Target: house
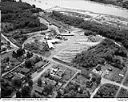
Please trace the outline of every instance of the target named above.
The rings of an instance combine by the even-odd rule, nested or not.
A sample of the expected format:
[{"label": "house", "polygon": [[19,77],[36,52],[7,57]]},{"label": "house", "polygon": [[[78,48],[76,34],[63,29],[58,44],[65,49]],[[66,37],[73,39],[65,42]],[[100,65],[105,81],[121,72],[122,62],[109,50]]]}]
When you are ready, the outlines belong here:
[{"label": "house", "polygon": [[56,74],[57,76],[62,77],[62,76],[64,72],[65,71],[57,71]]},{"label": "house", "polygon": [[57,82],[54,80],[53,80],[46,78],[45,82],[48,84],[55,86]]},{"label": "house", "polygon": [[58,81],[62,78],[54,74],[50,74],[52,78],[56,81]]},{"label": "house", "polygon": [[74,33],[69,33],[71,32],[67,33],[61,33],[61,36],[74,36]]},{"label": "house", "polygon": [[47,40],[47,43],[49,47],[49,49],[53,49],[54,47],[51,41],[49,40]]},{"label": "house", "polygon": [[26,76],[20,73],[15,73],[15,76],[13,77],[21,79],[25,77]]},{"label": "house", "polygon": [[30,69],[26,68],[22,68],[21,71],[21,73],[25,75],[29,73],[30,71]]},{"label": "house", "polygon": [[34,85],[33,88],[34,91],[40,94],[44,93],[43,92],[43,88],[36,85]]},{"label": "house", "polygon": [[98,71],[95,69],[93,69],[92,72],[99,75],[102,75],[103,72],[101,71],[102,70]]},{"label": "house", "polygon": [[40,68],[40,67],[44,66],[44,62],[42,61],[40,61],[36,63],[35,66],[36,68]]},{"label": "house", "polygon": [[60,41],[59,39],[51,39],[53,40],[49,40],[52,44],[56,44],[61,42]]},{"label": "house", "polygon": [[10,79],[12,79],[14,75],[13,73],[10,73],[6,75],[5,78]]}]

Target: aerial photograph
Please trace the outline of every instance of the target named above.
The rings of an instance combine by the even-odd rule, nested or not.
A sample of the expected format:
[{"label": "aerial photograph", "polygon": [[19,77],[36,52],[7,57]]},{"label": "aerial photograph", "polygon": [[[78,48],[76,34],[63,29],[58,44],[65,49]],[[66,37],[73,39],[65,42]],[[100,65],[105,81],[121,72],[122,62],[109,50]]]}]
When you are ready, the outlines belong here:
[{"label": "aerial photograph", "polygon": [[1,0],[0,4],[1,14],[0,30],[1,34],[0,39],[1,37],[1,48],[0,67],[1,77],[0,92],[1,98],[91,98],[95,99],[98,98],[128,98],[128,0]]}]

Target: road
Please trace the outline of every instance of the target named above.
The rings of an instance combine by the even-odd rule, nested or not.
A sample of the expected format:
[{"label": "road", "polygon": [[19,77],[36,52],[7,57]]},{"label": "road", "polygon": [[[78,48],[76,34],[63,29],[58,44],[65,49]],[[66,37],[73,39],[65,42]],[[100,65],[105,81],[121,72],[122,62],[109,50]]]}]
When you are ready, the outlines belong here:
[{"label": "road", "polygon": [[37,72],[37,76],[33,77],[32,78],[32,79],[34,83],[40,78],[43,73],[51,67],[51,64],[47,66],[46,65],[45,69],[38,73]]},{"label": "road", "polygon": [[[119,86],[119,88],[115,96],[118,95],[119,91],[122,88],[126,89],[126,90],[128,90],[128,87],[123,85],[123,82],[124,82],[125,78],[123,80],[121,84],[107,79],[108,79],[102,78],[101,83],[99,86],[95,89],[95,91],[92,93],[91,98],[93,98],[95,94],[96,94],[100,87],[105,84],[112,84],[113,85]],[[127,71],[128,72],[128,71]],[[128,73],[127,74],[128,74]]]},{"label": "road", "polygon": [[14,44],[5,36],[1,33],[1,36],[7,40],[9,42],[10,42],[11,45],[16,48],[20,48]]},{"label": "road", "polygon": [[63,89],[72,81],[79,72],[77,72],[71,77],[73,78],[69,79],[63,87]]},{"label": "road", "polygon": [[[127,89],[128,91],[128,87],[124,86],[123,84],[126,78],[126,76],[125,76],[120,85],[120,83],[117,83],[113,81],[103,78],[102,77],[101,84],[101,85],[97,87],[93,93],[92,92],[91,98],[94,97],[94,96],[97,92],[100,87],[105,84],[109,83],[113,85],[119,86],[119,88],[116,95],[116,98],[121,88]],[[71,69],[75,71],[76,71],[76,72],[68,82],[67,80],[67,82],[64,86],[64,88],[67,86],[70,81],[72,81],[72,79],[78,74],[76,73],[80,73],[82,71],[71,66],[69,66],[63,63],[61,63],[57,61],[52,59],[52,57],[50,57],[48,58],[43,56],[39,54],[34,53],[32,54],[37,55],[43,57],[45,59],[50,61],[51,63],[60,64],[67,68]],[[51,64],[47,66],[46,65],[45,69],[38,73],[37,74],[36,76],[31,79],[35,82],[36,82],[41,75],[48,69],[50,68],[52,64]],[[2,75],[2,77],[12,71],[19,67],[20,65],[24,63],[24,60],[23,62],[8,72]],[[7,37],[2,34],[2,36],[14,46],[14,47],[18,48],[20,47],[18,47],[9,40],[8,39]],[[128,74],[128,71],[125,73]]]},{"label": "road", "polygon": [[[127,77],[128,74],[128,67],[127,67],[127,72],[125,73],[125,77],[123,79],[121,83],[119,88],[115,96],[115,97],[118,97],[118,95],[122,87],[123,88],[128,90],[128,87],[127,87],[122,84],[124,83]],[[128,65],[127,65],[128,66]]]},{"label": "road", "polygon": [[3,77],[14,70],[26,62],[24,61],[9,71],[3,74],[2,73],[2,77]]},{"label": "road", "polygon": [[90,98],[93,98],[102,85],[100,84],[94,91],[91,95]]}]

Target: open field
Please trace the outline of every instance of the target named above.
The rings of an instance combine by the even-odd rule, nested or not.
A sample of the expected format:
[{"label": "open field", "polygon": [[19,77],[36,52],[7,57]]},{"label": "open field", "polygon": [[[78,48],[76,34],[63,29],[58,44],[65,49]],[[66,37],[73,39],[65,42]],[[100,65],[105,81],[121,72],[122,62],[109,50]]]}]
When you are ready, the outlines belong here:
[{"label": "open field", "polygon": [[63,50],[59,51],[59,53],[52,57],[55,59],[58,59],[66,63],[71,64],[72,59],[79,53],[83,52],[81,51],[86,51],[89,47],[97,45],[100,41],[96,42],[93,42],[89,41],[88,37],[86,36],[78,35],[80,34],[76,32],[75,36],[71,37],[71,39],[70,39],[66,42],[68,46],[63,47]]}]

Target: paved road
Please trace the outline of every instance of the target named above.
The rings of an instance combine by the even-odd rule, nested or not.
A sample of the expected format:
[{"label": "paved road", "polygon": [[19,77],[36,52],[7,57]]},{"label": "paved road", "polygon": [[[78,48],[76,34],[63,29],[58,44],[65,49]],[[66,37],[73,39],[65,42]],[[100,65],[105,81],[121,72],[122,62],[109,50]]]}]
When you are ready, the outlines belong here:
[{"label": "paved road", "polygon": [[93,98],[102,85],[100,84],[94,91],[91,95],[90,98]]},{"label": "paved road", "polygon": [[25,63],[25,61],[24,61],[9,71],[3,74],[2,73],[2,77],[3,77],[17,68],[21,65]]},{"label": "paved road", "polygon": [[5,36],[1,33],[1,36],[5,38],[8,42],[10,42],[11,45],[16,48],[20,48],[14,44]]},{"label": "paved road", "polygon": [[37,72],[37,76],[33,77],[32,79],[34,83],[40,78],[43,73],[51,67],[51,64],[47,66],[46,65],[45,69],[38,73]]},{"label": "paved road", "polygon": [[127,72],[125,73],[125,77],[123,79],[117,92],[115,96],[116,97],[118,97],[119,91],[120,93],[121,88],[127,89],[128,91],[128,87],[124,86],[123,84],[125,81],[127,77],[128,73],[128,66],[127,68]]},{"label": "paved road", "polygon": [[[124,88],[125,89],[128,90],[128,87],[124,86],[122,83],[121,84],[104,78],[102,78],[100,86],[99,86],[95,89],[95,91],[92,93],[91,98],[93,98],[95,94],[96,94],[99,89],[102,85],[110,83],[109,84],[116,85],[116,86],[119,86],[120,88]],[[118,91],[117,91],[117,94],[118,94]],[[125,78],[124,78],[125,81]],[[123,82],[123,81],[122,82]],[[118,89],[119,90],[119,89]]]},{"label": "paved road", "polygon": [[[108,83],[119,86],[120,87],[118,91],[117,93],[118,95],[118,92],[119,92],[121,88],[127,89],[128,91],[128,87],[124,86],[123,84],[126,78],[126,75],[121,84],[117,83],[113,81],[107,80],[109,79],[102,78],[101,83],[101,85],[97,87],[93,93],[92,92],[91,98],[94,97],[94,96],[100,87],[102,85]],[[71,66],[69,66],[63,63],[61,63],[52,59],[53,58],[47,58],[41,55],[34,53],[34,54],[42,57],[50,61],[51,62],[58,64],[60,64],[67,68],[71,69],[75,71],[76,71],[76,72],[72,78],[66,83],[66,85],[76,76],[78,72],[82,72],[80,70],[75,68]],[[44,70],[37,74],[37,76],[36,76],[32,79],[35,83],[41,75],[48,69],[52,66],[49,66],[51,65],[47,66]],[[18,48],[17,46],[13,44],[10,40],[7,40],[9,39],[2,34],[3,37],[8,41],[15,47]],[[22,63],[14,68],[8,72],[2,75],[3,76],[14,70],[19,66],[25,62],[22,62]],[[128,74],[128,70],[127,73],[125,74]]]},{"label": "paved road", "polygon": [[128,90],[128,87],[123,85],[123,84],[118,83],[104,78],[103,77],[101,83],[104,84],[105,84],[109,83],[123,88]]},{"label": "paved road", "polygon": [[72,77],[72,78],[67,81],[67,83],[62,87],[64,88],[72,81],[79,72],[76,72]]}]

